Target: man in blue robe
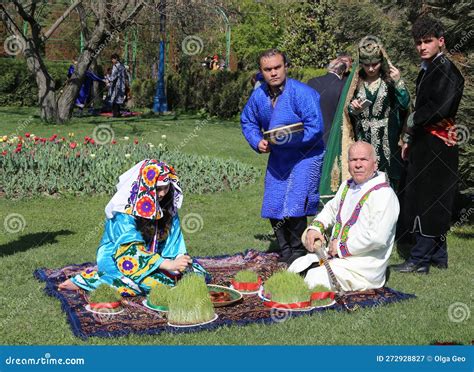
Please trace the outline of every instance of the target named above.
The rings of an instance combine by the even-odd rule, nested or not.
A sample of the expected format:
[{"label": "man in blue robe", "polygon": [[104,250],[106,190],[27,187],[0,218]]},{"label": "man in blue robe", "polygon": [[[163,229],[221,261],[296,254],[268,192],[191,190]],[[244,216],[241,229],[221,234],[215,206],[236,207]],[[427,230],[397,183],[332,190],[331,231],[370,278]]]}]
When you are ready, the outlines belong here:
[{"label": "man in blue robe", "polygon": [[[107,81],[100,77],[90,70],[85,73],[84,79],[82,84],[78,95],[75,101],[75,105],[82,110],[88,102],[91,91],[92,85],[94,81],[105,83]],[[75,68],[77,64],[77,60],[74,59],[68,70],[67,77],[71,79],[71,77],[75,71]]]},{"label": "man in blue robe", "polygon": [[[271,49],[262,53],[259,58],[259,66],[265,82],[253,92],[241,115],[242,132],[251,147],[258,153],[269,153],[261,216],[269,219],[279,245],[280,261],[290,263],[306,253],[301,241],[301,236],[307,225],[307,216],[316,214],[319,197],[318,190],[324,153],[323,132],[323,121],[319,101],[319,94],[307,85],[287,77],[287,63],[285,55],[277,50]],[[303,123],[303,131],[285,131],[270,142],[264,138],[263,132],[298,123]]]}]

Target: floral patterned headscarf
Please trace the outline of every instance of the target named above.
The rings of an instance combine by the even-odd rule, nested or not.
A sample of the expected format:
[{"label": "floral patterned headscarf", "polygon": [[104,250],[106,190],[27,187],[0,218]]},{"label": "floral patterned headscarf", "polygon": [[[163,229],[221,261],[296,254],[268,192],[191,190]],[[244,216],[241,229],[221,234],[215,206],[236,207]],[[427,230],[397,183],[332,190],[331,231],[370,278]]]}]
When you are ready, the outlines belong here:
[{"label": "floral patterned headscarf", "polygon": [[183,197],[178,178],[173,167],[170,166],[163,162],[152,159],[144,162],[141,167],[136,181],[132,184],[132,188],[130,192],[129,204],[125,208],[125,212],[134,216],[153,220],[157,220],[163,217],[163,212],[160,207],[156,188],[160,186],[165,186],[169,184],[173,187],[173,204],[171,212],[172,215],[176,214],[178,208],[181,206]]},{"label": "floral patterned headscarf", "polygon": [[117,186],[117,192],[107,206],[105,210],[107,218],[112,218],[115,212],[126,213],[138,217],[153,220],[157,220],[163,217],[163,212],[158,200],[157,187],[170,184],[173,191],[173,200],[170,212],[173,216],[182,205],[183,195],[179,180],[173,167],[163,162],[153,159],[145,159],[120,176]]}]

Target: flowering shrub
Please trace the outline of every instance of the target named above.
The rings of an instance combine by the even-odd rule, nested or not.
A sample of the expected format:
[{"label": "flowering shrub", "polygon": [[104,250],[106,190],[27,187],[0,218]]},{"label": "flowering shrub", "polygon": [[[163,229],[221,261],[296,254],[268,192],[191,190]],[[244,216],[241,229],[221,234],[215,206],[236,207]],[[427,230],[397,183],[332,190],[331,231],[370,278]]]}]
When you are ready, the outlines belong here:
[{"label": "flowering shrub", "polygon": [[227,189],[234,190],[245,184],[255,182],[255,168],[239,162],[183,153],[176,151],[167,151],[166,145],[145,144],[135,139],[125,138],[99,146],[93,138],[86,136],[83,141],[76,141],[72,132],[67,138],[54,135],[48,138],[41,138],[27,132],[24,136],[12,137],[0,136],[0,193],[10,198],[46,194],[77,194],[81,195],[100,194],[114,194],[118,176],[138,162],[147,158],[155,158],[173,165],[179,175],[184,192],[199,194],[220,191]]}]

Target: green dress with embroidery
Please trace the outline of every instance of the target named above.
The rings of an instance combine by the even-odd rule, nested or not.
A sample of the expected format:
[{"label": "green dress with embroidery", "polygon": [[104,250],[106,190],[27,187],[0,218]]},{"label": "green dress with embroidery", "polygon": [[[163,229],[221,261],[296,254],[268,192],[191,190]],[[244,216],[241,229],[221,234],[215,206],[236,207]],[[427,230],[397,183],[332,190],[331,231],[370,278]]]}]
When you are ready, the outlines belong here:
[{"label": "green dress with embroidery", "polygon": [[349,111],[352,123],[353,124],[357,140],[362,140],[372,144],[375,149],[377,157],[379,170],[387,173],[390,180],[391,186],[395,189],[400,177],[403,164],[401,158],[399,142],[401,131],[402,133],[403,124],[400,113],[401,110],[408,110],[410,102],[410,98],[409,93],[401,79],[395,84],[386,82],[380,78],[370,84],[362,80],[355,92],[353,99],[359,98],[362,101],[368,99],[372,104],[358,113],[349,106]]}]

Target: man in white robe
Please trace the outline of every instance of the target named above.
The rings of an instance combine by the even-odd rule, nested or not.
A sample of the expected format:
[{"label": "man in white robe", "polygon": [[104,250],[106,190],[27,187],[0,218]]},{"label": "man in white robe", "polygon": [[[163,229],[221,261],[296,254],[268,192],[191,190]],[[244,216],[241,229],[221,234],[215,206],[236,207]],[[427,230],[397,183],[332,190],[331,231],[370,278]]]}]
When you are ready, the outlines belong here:
[{"label": "man in white robe", "polygon": [[[388,262],[394,244],[396,223],[399,215],[399,205],[397,197],[387,181],[385,173],[377,171],[377,161],[374,148],[368,143],[360,141],[353,144],[349,149],[349,171],[352,178],[341,185],[335,197],[329,201],[302,235],[302,240],[308,252],[314,252],[314,247],[318,239],[325,244],[324,231],[332,226],[332,232],[328,248],[329,263],[336,277],[344,291],[356,291],[380,288],[385,284],[385,275]],[[312,288],[319,284],[333,289],[326,268],[322,266],[312,268],[319,260],[315,253],[309,253],[295,261],[288,270],[294,272],[303,272],[309,268],[305,277],[306,283]]]}]

